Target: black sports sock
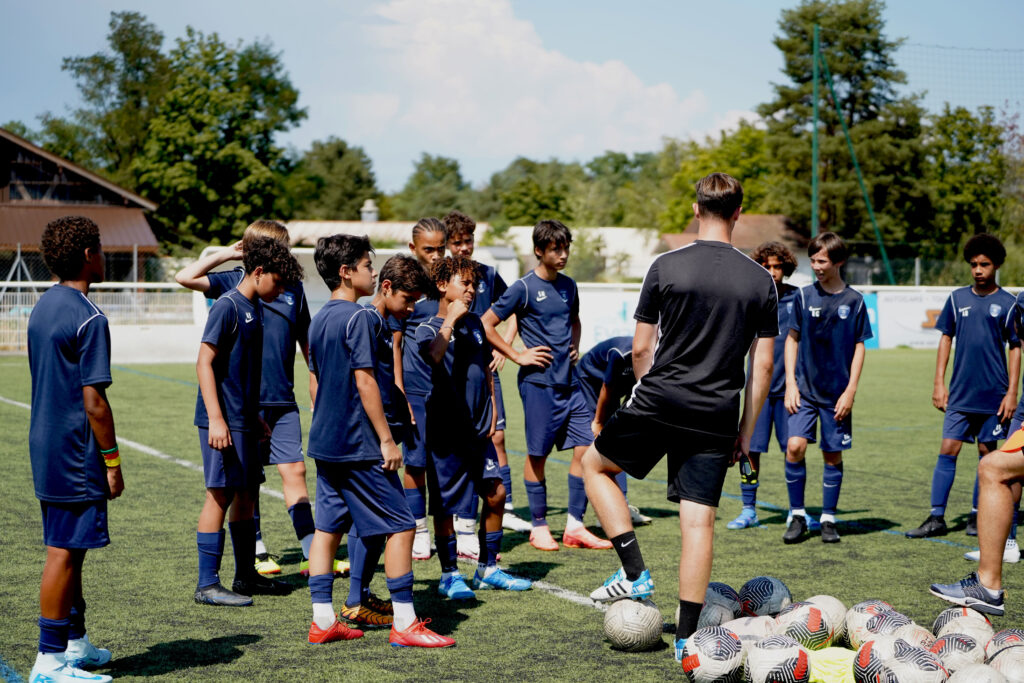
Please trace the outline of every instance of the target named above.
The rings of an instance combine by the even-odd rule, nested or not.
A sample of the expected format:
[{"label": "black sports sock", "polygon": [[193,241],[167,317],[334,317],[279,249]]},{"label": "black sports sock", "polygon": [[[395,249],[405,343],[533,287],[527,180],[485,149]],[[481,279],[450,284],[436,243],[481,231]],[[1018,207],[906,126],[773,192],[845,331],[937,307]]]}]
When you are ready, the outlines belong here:
[{"label": "black sports sock", "polygon": [[619,557],[627,579],[631,581],[637,580],[646,568],[634,531],[630,531],[610,539],[614,548]]},{"label": "black sports sock", "polygon": [[679,604],[679,619],[676,630],[676,640],[683,639],[688,639],[697,629],[700,613],[703,607],[702,603],[696,603],[687,601],[680,599]]}]

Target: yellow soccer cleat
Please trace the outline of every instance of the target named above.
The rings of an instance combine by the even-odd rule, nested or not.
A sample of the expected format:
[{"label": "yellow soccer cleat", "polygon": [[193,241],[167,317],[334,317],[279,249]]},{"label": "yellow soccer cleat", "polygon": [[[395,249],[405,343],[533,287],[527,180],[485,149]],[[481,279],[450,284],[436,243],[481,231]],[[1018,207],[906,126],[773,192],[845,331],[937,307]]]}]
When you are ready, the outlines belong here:
[{"label": "yellow soccer cleat", "polygon": [[280,574],[282,570],[276,560],[276,556],[273,556],[266,553],[262,553],[255,556],[255,568],[258,574],[266,576],[269,575]]}]

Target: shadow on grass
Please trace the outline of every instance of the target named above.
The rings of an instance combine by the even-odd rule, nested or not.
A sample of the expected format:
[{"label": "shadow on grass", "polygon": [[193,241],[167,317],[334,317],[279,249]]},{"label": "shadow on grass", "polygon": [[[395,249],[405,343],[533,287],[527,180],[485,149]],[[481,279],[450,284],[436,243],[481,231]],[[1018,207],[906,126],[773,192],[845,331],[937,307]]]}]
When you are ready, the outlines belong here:
[{"label": "shadow on grass", "polygon": [[889,530],[899,526],[896,522],[888,519],[868,517],[853,521],[849,520],[837,522],[837,529],[841,535],[850,536],[870,534]]},{"label": "shadow on grass", "polygon": [[510,574],[534,580],[543,580],[551,570],[560,565],[552,562],[530,561],[525,561],[509,565],[507,568]]},{"label": "shadow on grass", "polygon": [[230,663],[243,655],[242,647],[260,641],[263,637],[253,634],[239,634],[206,640],[196,639],[185,639],[162,643],[150,647],[147,652],[116,659],[105,672],[112,674],[154,676],[166,674],[185,669]]}]

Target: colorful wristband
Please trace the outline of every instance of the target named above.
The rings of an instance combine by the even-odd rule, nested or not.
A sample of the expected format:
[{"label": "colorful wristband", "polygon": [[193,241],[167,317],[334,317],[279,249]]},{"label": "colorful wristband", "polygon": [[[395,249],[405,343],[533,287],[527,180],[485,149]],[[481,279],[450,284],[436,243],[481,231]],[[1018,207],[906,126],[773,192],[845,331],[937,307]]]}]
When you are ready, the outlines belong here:
[{"label": "colorful wristband", "polygon": [[103,450],[105,449],[100,449],[100,454],[105,455],[116,452],[120,449],[116,443],[115,444],[111,449]]},{"label": "colorful wristband", "polygon": [[108,452],[103,454],[103,458],[106,460],[119,459],[119,451],[116,450],[112,452]]},{"label": "colorful wristband", "polygon": [[106,467],[109,468],[118,467],[121,465],[121,461],[119,457],[111,459],[105,460]]}]

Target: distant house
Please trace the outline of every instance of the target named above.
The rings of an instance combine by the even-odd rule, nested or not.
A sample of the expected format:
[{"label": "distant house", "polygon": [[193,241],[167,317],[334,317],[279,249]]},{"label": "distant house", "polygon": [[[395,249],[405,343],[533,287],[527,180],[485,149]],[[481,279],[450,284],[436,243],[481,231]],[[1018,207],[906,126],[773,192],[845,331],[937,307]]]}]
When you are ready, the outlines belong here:
[{"label": "distant house", "polygon": [[[741,214],[733,231],[733,245],[748,254],[765,241],[775,241],[783,243],[796,253],[801,254],[809,243],[809,236],[800,230],[784,215],[770,214]],[[694,218],[682,233],[669,233],[662,235],[661,241],[666,250],[676,249],[691,243],[697,239],[699,222]]]},{"label": "distant house", "polygon": [[156,255],[159,245],[144,213],[156,209],[155,204],[69,161],[51,153],[4,129],[0,129],[0,262],[6,266],[0,274],[0,280],[49,280],[50,276],[39,253],[41,235],[48,222],[65,215],[81,215],[92,219],[100,229],[102,247],[107,256],[107,280],[143,279],[132,256],[137,255],[143,260]]}]

